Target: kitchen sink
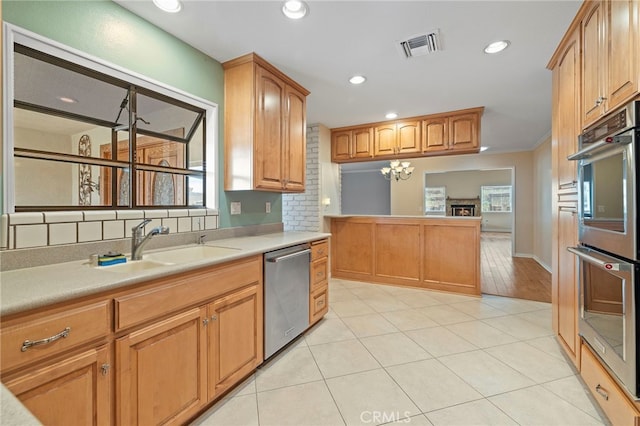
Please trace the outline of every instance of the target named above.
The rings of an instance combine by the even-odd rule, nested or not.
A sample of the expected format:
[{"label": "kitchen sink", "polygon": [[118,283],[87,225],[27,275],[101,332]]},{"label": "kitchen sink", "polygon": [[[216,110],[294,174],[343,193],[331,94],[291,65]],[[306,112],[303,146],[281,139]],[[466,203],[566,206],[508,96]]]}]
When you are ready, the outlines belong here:
[{"label": "kitchen sink", "polygon": [[171,249],[159,252],[145,254],[144,257],[146,260],[159,262],[174,263],[174,264],[185,263],[207,259],[212,259],[238,253],[240,249],[224,247],[201,245],[195,246],[176,249]]},{"label": "kitchen sink", "polygon": [[129,261],[126,263],[121,263],[113,265],[105,266],[100,266],[96,268],[98,270],[112,272],[123,273],[142,272],[155,269],[161,267],[171,265],[171,263],[167,262],[157,261],[145,259],[137,261]]}]

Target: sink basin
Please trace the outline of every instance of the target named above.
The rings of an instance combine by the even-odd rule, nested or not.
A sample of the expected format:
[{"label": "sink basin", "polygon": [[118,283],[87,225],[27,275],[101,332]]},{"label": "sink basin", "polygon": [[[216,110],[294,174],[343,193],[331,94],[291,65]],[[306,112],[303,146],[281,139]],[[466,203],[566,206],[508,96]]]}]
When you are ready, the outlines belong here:
[{"label": "sink basin", "polygon": [[144,259],[137,261],[129,261],[126,263],[122,263],[113,265],[96,267],[95,269],[104,271],[113,272],[124,273],[141,272],[146,271],[165,266],[172,264],[170,263]]},{"label": "sink basin", "polygon": [[160,262],[173,263],[186,263],[206,259],[211,259],[228,255],[238,253],[239,249],[215,246],[199,245],[200,246],[195,246],[176,249],[172,249],[160,252],[144,254],[144,256],[147,260]]}]

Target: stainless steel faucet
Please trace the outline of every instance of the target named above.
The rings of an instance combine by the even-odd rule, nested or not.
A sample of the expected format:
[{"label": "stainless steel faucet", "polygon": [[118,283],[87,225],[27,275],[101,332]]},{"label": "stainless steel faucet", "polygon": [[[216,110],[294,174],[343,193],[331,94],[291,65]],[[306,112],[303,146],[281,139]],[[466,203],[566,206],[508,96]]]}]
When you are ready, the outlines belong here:
[{"label": "stainless steel faucet", "polygon": [[144,219],[141,223],[137,225],[132,228],[132,239],[131,260],[141,260],[143,248],[150,239],[154,236],[160,234],[169,234],[169,228],[164,226],[154,228],[146,235],[143,234],[144,227],[147,223],[151,222],[151,219]]}]

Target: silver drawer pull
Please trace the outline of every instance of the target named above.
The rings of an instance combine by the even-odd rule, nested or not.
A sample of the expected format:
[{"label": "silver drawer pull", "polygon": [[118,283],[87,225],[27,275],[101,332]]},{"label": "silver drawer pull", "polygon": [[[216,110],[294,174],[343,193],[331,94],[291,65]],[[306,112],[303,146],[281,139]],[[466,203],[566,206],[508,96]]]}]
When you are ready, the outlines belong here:
[{"label": "silver drawer pull", "polygon": [[609,397],[608,393],[599,383],[595,388],[596,392],[600,395],[606,400],[608,401]]},{"label": "silver drawer pull", "polygon": [[65,338],[69,335],[71,328],[67,326],[63,331],[53,336],[35,341],[25,340],[22,345],[21,350],[23,352],[27,351],[31,347],[47,344],[51,343],[61,338]]}]

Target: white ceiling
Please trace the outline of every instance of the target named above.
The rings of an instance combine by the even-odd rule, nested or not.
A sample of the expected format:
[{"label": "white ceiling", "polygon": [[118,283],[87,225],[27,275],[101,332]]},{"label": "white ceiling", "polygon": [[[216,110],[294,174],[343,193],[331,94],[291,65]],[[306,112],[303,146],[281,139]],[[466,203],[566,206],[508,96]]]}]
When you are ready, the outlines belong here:
[{"label": "white ceiling", "polygon": [[[252,52],[256,52],[309,90],[307,113],[307,123],[321,123],[330,128],[385,120],[384,113],[395,110],[400,118],[481,106],[486,107],[482,122],[482,144],[490,147],[489,152],[531,150],[549,135],[551,127],[551,74],[546,65],[581,4],[571,0],[539,1],[308,1],[310,12],[306,18],[295,21],[283,17],[280,1],[230,1],[184,0],[182,12],[169,15],[156,8],[150,0],[116,0],[121,5],[221,62]],[[395,41],[438,28],[443,51],[406,60],[398,52]],[[499,55],[488,55],[483,52],[484,45],[499,39],[509,39],[512,45]],[[369,79],[363,86],[351,86],[347,80],[352,74],[364,74]]]}]

